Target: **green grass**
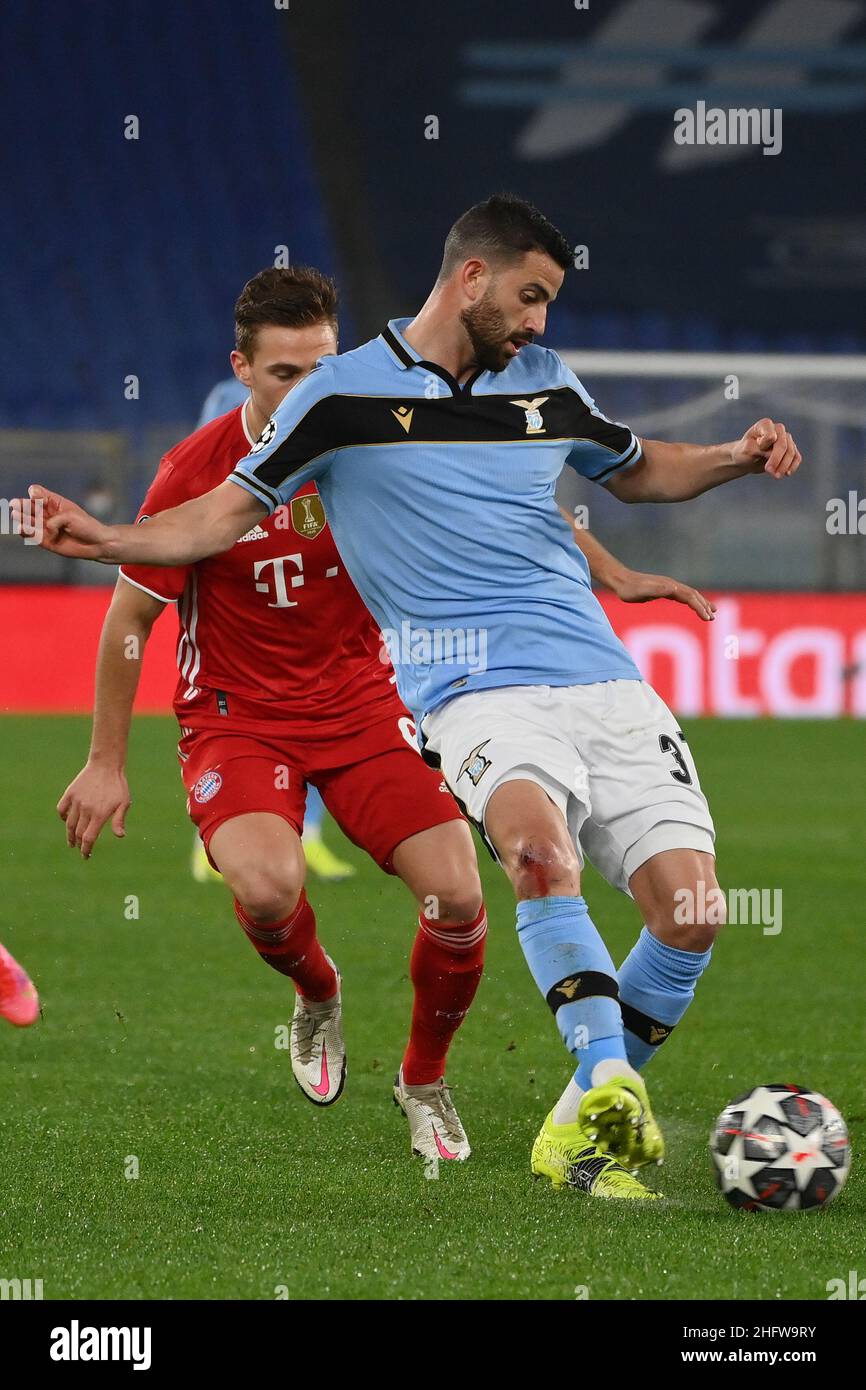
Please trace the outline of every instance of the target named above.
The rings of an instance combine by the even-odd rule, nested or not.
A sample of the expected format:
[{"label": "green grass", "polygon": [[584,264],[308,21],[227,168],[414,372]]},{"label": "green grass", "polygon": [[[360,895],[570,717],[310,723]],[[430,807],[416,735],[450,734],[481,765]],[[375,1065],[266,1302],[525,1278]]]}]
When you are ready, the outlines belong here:
[{"label": "green grass", "polygon": [[[449,1072],[475,1151],[467,1166],[442,1165],[436,1182],[409,1158],[406,1125],[390,1102],[390,1082],[402,1049],[410,1002],[406,963],[415,917],[407,892],[348,847],[360,873],[350,886],[312,887],[322,938],[342,966],[350,1069],[345,1096],[333,1110],[318,1113],[301,1098],[273,1036],[290,1008],[286,983],[259,962],[239,931],[220,885],[194,885],[187,871],[191,835],[173,759],[174,727],[167,719],[137,721],[130,777],[135,801],[126,841],[102,840],[88,865],[67,849],[53,805],[85,753],[87,729],[83,719],[0,720],[7,784],[0,824],[6,867],[0,934],[40,986],[45,1017],[30,1031],[0,1026],[0,1277],[43,1278],[46,1298],[270,1298],[284,1284],[292,1297],[572,1299],[579,1284],[594,1298],[825,1299],[827,1280],[866,1270],[864,1170],[856,1158],[864,1134],[863,728],[853,723],[692,723],[689,735],[718,824],[722,884],[784,889],[783,930],[766,937],[757,926],[728,927],[692,1010],[648,1074],[670,1148],[660,1208],[598,1203],[530,1181],[527,1158],[538,1125],[570,1073],[552,1021],[534,988],[515,940],[511,894],[503,875],[480,853],[492,926],[487,970],[475,1005],[454,1045]],[[754,1216],[730,1210],[714,1190],[705,1150],[710,1122],[732,1095],[760,1082],[804,1083],[828,1093],[851,1123],[856,1166],[838,1203],[812,1216]],[[585,894],[617,960],[626,953],[639,926],[633,906],[587,872]],[[140,920],[124,917],[129,895],[140,899]],[[137,1181],[123,1175],[130,1154],[140,1161]]]}]

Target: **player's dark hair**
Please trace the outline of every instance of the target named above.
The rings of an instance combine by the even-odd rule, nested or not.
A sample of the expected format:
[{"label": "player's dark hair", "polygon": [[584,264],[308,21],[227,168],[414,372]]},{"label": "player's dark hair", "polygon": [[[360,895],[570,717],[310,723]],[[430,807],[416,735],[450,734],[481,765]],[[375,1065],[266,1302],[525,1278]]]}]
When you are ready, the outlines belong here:
[{"label": "player's dark hair", "polygon": [[574,264],[574,251],[566,238],[533,204],[512,194],[503,193],[494,195],[470,208],[454,223],[446,239],[439,280],[446,278],[459,265],[475,255],[496,265],[512,262],[532,250],[545,252],[564,270]]},{"label": "player's dark hair", "polygon": [[306,327],[325,321],[337,328],[337,289],[334,281],[313,267],[299,265],[282,268],[270,267],[262,270],[245,285],[234,307],[236,349],[250,359],[254,354],[257,330],[262,326],[275,325],[295,328]]}]

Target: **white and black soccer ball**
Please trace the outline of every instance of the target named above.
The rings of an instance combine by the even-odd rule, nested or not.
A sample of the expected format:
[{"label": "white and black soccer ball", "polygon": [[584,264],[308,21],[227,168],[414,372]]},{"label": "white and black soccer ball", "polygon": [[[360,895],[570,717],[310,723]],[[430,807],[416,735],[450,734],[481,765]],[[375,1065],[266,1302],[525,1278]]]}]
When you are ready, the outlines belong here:
[{"label": "white and black soccer ball", "polygon": [[710,1150],[719,1188],[731,1205],[745,1210],[778,1211],[808,1210],[828,1204],[840,1191],[850,1170],[851,1154],[847,1128],[839,1111],[822,1094],[794,1085],[761,1085],[731,1101],[716,1121],[710,1139]]}]

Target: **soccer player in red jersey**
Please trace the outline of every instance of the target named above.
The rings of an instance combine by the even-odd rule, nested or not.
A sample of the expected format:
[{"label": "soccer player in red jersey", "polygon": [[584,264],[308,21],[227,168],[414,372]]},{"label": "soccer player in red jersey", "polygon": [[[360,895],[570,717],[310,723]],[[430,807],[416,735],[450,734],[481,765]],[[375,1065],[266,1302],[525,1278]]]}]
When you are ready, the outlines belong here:
[{"label": "soccer player in red jersey", "polygon": [[[395,1086],[395,1096],[409,1120],[412,1150],[431,1158],[464,1159],[470,1146],[444,1081],[447,1047],[473,999],[481,974],[487,925],[471,833],[440,776],[425,765],[417,752],[412,721],[398,696],[381,636],[341,563],[314,483],[220,555],[176,569],[124,565],[103,629],[98,660],[93,734],[89,760],[58,803],[70,843],[88,857],[105,822],[121,837],[130,800],[125,768],[131,714],[143,653],[153,623],[169,602],[178,604],[180,626],[175,710],[181,729],[179,754],[190,814],[209,855],[234,895],[236,916],[252,945],[268,964],[294,980],[296,995],[291,1032],[292,1069],[303,1093],[317,1105],[332,1104],[342,1092],[346,1069],[339,973],[317,938],[315,914],[305,895],[302,835],[306,784],[315,784],[342,830],[386,871],[402,878],[419,903],[419,927],[411,957],[414,1003],[410,1036]],[[254,444],[287,391],[337,346],[336,292],[332,282],[313,269],[297,268],[264,270],[247,284],[236,306],[235,373],[251,392],[246,402],[181,441],[165,456],[143,503],[139,521],[216,488]],[[595,575],[633,602],[669,595],[709,617],[711,607],[696,591],[667,579],[628,572],[585,533],[575,533]]]},{"label": "soccer player in red jersey", "polygon": [[[174,704],[181,731],[179,755],[191,819],[233,895],[238,922],[262,960],[294,981],[296,994],[290,1041],[293,1073],[304,1094],[317,1105],[331,1105],[341,1094],[346,1073],[339,972],[318,939],[315,915],[304,890],[305,860],[301,843],[306,787],[314,783],[341,829],[386,871],[402,878],[419,903],[419,926],[411,958],[414,1004],[410,1035],[394,1091],[410,1123],[412,1149],[432,1158],[464,1159],[470,1146],[443,1079],[447,1049],[474,996],[481,975],[487,925],[471,831],[440,777],[423,763],[378,630],[344,569],[314,484],[309,484],[278,514],[250,530],[223,556],[176,569],[124,566],[103,628],[97,666],[93,735],[88,762],[58,803],[70,843],[88,857],[105,822],[122,836],[130,797],[125,771],[128,734],[143,652],[154,621],[169,603],[178,603],[178,681]],[[164,457],[139,513],[139,521],[216,487],[250,448],[285,394],[323,356],[337,351],[336,289],[331,281],[313,269],[266,269],[246,286],[236,306],[235,374],[251,389],[248,401],[184,439]]]}]

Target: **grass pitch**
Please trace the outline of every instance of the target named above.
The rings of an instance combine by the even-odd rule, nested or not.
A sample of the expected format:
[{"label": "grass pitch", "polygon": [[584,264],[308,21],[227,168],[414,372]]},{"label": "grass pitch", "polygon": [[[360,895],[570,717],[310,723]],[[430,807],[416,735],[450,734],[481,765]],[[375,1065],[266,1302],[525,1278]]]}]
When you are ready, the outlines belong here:
[{"label": "grass pitch", "polygon": [[[87,723],[79,718],[0,719],[7,789],[0,810],[6,874],[0,936],[32,973],[42,993],[43,1020],[27,1031],[0,1024],[0,1278],[43,1279],[45,1298],[222,1298],[549,1299],[600,1298],[825,1299],[827,1280],[866,1271],[864,1135],[864,731],[855,723],[691,722],[689,737],[717,823],[721,884],[783,890],[783,926],[776,936],[746,924],[727,928],[691,1012],[647,1072],[670,1158],[653,1178],[671,1199],[659,1207],[593,1202],[531,1180],[527,1163],[534,1134],[570,1073],[561,1044],[517,947],[509,884],[479,849],[491,922],[486,977],[452,1052],[449,1076],[475,1151],[467,1166],[442,1165],[436,1182],[408,1155],[408,1127],[390,1101],[390,1084],[402,1050],[412,996],[406,968],[415,915],[407,891],[346,845],[360,873],[349,885],[311,887],[322,939],[342,968],[349,1071],[345,1095],[334,1109],[317,1113],[298,1092],[274,1032],[291,1014],[290,986],[259,961],[240,933],[221,885],[196,886],[187,869],[192,835],[173,752],[176,728],[169,719],[138,719],[131,758],[132,809],[125,842],[103,837],[89,865],[67,848],[53,805],[86,756]],[[731,1211],[715,1191],[705,1148],[711,1121],[731,1096],[755,1084],[781,1080],[828,1093],[849,1121],[856,1155],[847,1188],[827,1211],[803,1216],[759,1216]],[[640,928],[634,906],[587,871],[584,893],[618,962]]]}]

